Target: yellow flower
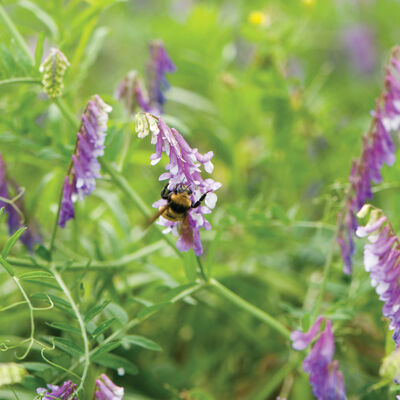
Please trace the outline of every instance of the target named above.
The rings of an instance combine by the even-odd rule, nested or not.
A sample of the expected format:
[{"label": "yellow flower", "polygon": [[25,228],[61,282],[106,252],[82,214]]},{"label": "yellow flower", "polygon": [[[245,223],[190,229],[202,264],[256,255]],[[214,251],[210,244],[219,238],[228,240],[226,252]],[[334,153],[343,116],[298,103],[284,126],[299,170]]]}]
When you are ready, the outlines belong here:
[{"label": "yellow flower", "polygon": [[254,11],[249,14],[248,19],[249,23],[253,25],[264,26],[265,26],[269,25],[270,21],[270,19],[269,15],[261,11]]}]

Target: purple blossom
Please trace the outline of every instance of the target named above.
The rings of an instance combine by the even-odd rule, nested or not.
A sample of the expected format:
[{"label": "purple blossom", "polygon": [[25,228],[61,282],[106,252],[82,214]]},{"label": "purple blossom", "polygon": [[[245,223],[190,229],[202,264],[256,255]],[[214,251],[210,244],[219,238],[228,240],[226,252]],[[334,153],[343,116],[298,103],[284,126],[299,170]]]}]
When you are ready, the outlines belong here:
[{"label": "purple blossom", "polygon": [[176,71],[176,67],[170,58],[161,40],[156,40],[150,43],[150,58],[147,71],[148,75],[148,86],[151,106],[154,112],[152,113],[161,114],[163,110],[163,106],[165,102],[164,90],[169,89],[169,84],[165,76],[166,73],[172,73]]},{"label": "purple blossom", "polygon": [[367,200],[373,198],[372,187],[372,182],[378,183],[382,181],[380,170],[384,164],[391,166],[395,161],[395,149],[390,132],[400,129],[400,64],[399,60],[400,48],[396,47],[393,51],[386,71],[384,91],[377,101],[375,110],[371,113],[373,118],[369,131],[363,138],[362,152],[360,158],[353,163],[349,179],[350,183],[346,196],[345,205],[338,217],[339,231],[338,240],[344,262],[344,272],[350,275],[352,267],[352,256],[354,252],[354,243],[353,236],[358,226],[355,214],[360,210]]},{"label": "purple blossom", "polygon": [[136,111],[137,107],[146,112],[151,112],[150,102],[147,91],[141,79],[136,71],[132,70],[126,76],[122,81],[115,94],[116,99],[123,102],[128,113],[132,116]]},{"label": "purple blossom", "polygon": [[[41,235],[38,233],[37,222],[28,220],[25,211],[23,189],[13,180],[7,177],[6,165],[0,153],[0,208],[4,207],[5,214],[9,217],[7,221],[10,236],[23,226],[28,227],[20,237],[20,240],[24,243],[28,250],[32,252],[35,245],[41,242]],[[9,192],[9,186],[13,187],[16,196],[12,197]],[[2,201],[1,198],[8,201]]]},{"label": "purple blossom", "polygon": [[[163,153],[167,154],[169,161],[165,168],[168,171],[160,175],[159,180],[168,180],[168,189],[172,191],[180,185],[186,185],[192,191],[191,198],[193,204],[206,194],[204,204],[198,207],[189,209],[187,219],[188,228],[177,232],[180,225],[176,222],[160,217],[158,223],[166,227],[164,233],[170,232],[179,237],[177,244],[179,250],[186,251],[192,248],[199,257],[203,252],[199,229],[211,230],[211,226],[205,217],[215,206],[217,197],[214,191],[221,187],[221,183],[217,182],[210,178],[204,179],[201,175],[202,166],[206,172],[211,173],[214,167],[211,160],[214,155],[212,151],[205,154],[199,153],[197,148],[191,148],[187,142],[176,129],[168,127],[161,117],[157,118],[148,113],[140,113],[137,117],[137,124],[136,129],[140,138],[146,137],[151,131],[152,136],[151,143],[155,145],[156,151],[151,157],[151,164],[155,165],[160,161]],[[152,206],[158,208],[167,204],[167,200],[162,199],[155,202]]]},{"label": "purple blossom", "polygon": [[101,374],[99,378],[96,381],[96,385],[95,398],[99,400],[122,400],[124,393],[124,388],[116,385],[104,374]]},{"label": "purple blossom", "polygon": [[77,200],[89,195],[96,188],[96,179],[101,177],[99,172],[100,168],[98,158],[104,154],[104,144],[107,127],[108,114],[112,109],[109,105],[105,104],[99,96],[95,94],[89,102],[86,109],[81,118],[81,125],[77,135],[77,140],[71,164],[64,182],[63,195],[58,223],[63,229],[68,220],[75,217],[73,203]]},{"label": "purple blossom", "polygon": [[[342,373],[338,369],[338,362],[333,359],[335,348],[331,321],[327,319],[324,331],[320,335],[303,363],[303,369],[310,374],[310,382],[314,396],[319,400],[345,400],[346,396],[343,377]],[[291,336],[293,343],[293,347],[297,350],[302,350],[314,339],[318,332],[323,318],[319,317],[314,325],[308,332],[303,334],[299,331],[294,331]],[[299,339],[301,344],[299,346]]]},{"label": "purple blossom", "polygon": [[345,30],[343,37],[343,44],[349,60],[354,69],[359,72],[366,75],[372,73],[376,64],[376,45],[374,36],[372,31],[368,26],[361,24],[356,24]]},{"label": "purple blossom", "polygon": [[169,84],[165,76],[168,73],[176,72],[176,68],[165,49],[161,40],[155,40],[150,43],[150,59],[147,65],[147,90],[136,70],[130,71],[122,81],[115,94],[116,98],[124,103],[128,113],[132,115],[136,112],[138,108],[145,112],[149,112],[158,115],[162,113],[165,100],[164,91],[169,88]]},{"label": "purple blossom", "polygon": [[56,385],[47,385],[48,389],[44,388],[38,388],[37,393],[42,396],[40,398],[44,400],[52,400],[56,399],[65,400],[77,400],[77,396],[72,398],[76,388],[76,384],[73,384],[71,380],[68,380],[60,387]]},{"label": "purple blossom", "polygon": [[400,344],[400,286],[399,282],[400,266],[398,261],[400,256],[400,243],[390,224],[380,210],[375,210],[371,212],[369,221],[366,226],[357,228],[357,235],[361,237],[367,237],[369,243],[365,244],[364,249],[364,266],[366,271],[370,273],[371,284],[375,289],[380,299],[385,303],[382,310],[384,316],[390,319],[390,329],[394,330],[393,339],[398,347]]}]

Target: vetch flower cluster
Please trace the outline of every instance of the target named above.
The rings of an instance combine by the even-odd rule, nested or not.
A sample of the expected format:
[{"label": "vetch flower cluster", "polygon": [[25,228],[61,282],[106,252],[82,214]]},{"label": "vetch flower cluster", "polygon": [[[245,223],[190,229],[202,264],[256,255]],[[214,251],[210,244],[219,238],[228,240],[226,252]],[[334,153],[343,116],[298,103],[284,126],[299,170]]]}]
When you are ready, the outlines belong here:
[{"label": "vetch flower cluster", "polygon": [[64,75],[66,70],[70,65],[65,55],[58,49],[52,48],[49,55],[40,66],[40,71],[42,74],[42,84],[44,85],[44,89],[49,97],[53,99],[61,95],[64,87]]},{"label": "vetch flower cluster", "polygon": [[104,154],[105,135],[107,128],[108,114],[113,109],[108,105],[96,94],[89,102],[86,109],[81,118],[81,125],[77,135],[77,139],[75,148],[70,167],[64,181],[63,195],[61,204],[59,220],[59,224],[63,229],[67,221],[75,216],[74,207],[73,203],[77,200],[89,195],[96,188],[96,179],[101,177],[100,172],[100,165],[97,159]]},{"label": "vetch flower cluster", "polygon": [[400,268],[400,244],[398,239],[386,217],[381,210],[375,209],[370,212],[371,206],[365,205],[358,214],[360,218],[365,217],[369,214],[369,219],[367,225],[358,227],[356,233],[357,237],[368,237],[368,243],[364,247],[364,266],[366,271],[370,273],[371,285],[374,286],[379,297],[385,304],[382,310],[383,315],[390,319],[390,329],[394,330],[393,339],[398,346],[400,345],[400,286],[399,282]]},{"label": "vetch flower cluster", "polygon": [[395,161],[395,149],[390,132],[399,130],[400,124],[400,48],[396,47],[393,51],[386,71],[384,91],[377,101],[375,110],[371,113],[373,118],[369,131],[363,138],[362,154],[358,160],[354,161],[349,179],[350,183],[346,196],[344,208],[338,217],[339,230],[338,241],[340,245],[344,264],[344,273],[351,274],[352,262],[352,256],[354,252],[354,243],[353,236],[358,226],[355,215],[365,203],[369,199],[373,197],[371,186],[372,182],[378,183],[382,181],[380,170],[384,164],[391,166]]},{"label": "vetch flower cluster", "polygon": [[77,400],[77,397],[72,397],[74,393],[76,388],[76,384],[72,383],[72,380],[68,380],[61,386],[47,384],[47,388],[38,388],[37,393],[40,399],[47,400],[61,399],[62,400]]},{"label": "vetch flower cluster", "polygon": [[169,84],[166,78],[166,74],[175,72],[176,68],[169,56],[161,40],[157,40],[150,43],[150,59],[147,65],[147,90],[139,74],[134,70],[130,71],[122,81],[115,94],[116,98],[124,103],[125,107],[130,115],[134,114],[138,107],[143,111],[158,115],[162,113],[165,100],[164,92],[169,88]]},{"label": "vetch flower cluster", "polygon": [[98,400],[122,400],[124,393],[124,388],[116,385],[104,374],[101,374],[99,378],[96,381],[96,385],[95,398]]},{"label": "vetch flower cluster", "polygon": [[[188,222],[193,236],[180,235],[177,244],[178,250],[185,251],[193,248],[197,256],[203,254],[203,249],[200,234],[200,228],[210,230],[211,226],[205,217],[215,206],[217,197],[214,191],[221,187],[221,183],[217,182],[210,178],[204,179],[201,175],[201,166],[207,173],[212,173],[214,167],[211,160],[214,155],[212,151],[205,154],[199,153],[197,148],[191,148],[187,142],[177,130],[168,126],[161,117],[156,117],[148,113],[139,113],[136,118],[136,129],[139,138],[144,138],[151,132],[151,143],[155,145],[156,151],[151,157],[151,165],[155,165],[161,160],[163,151],[168,156],[169,161],[165,168],[168,171],[160,175],[159,180],[169,180],[167,189],[172,190],[182,184],[188,186],[192,192],[191,197],[192,203],[196,203],[206,192],[205,205],[190,209],[188,213]],[[178,236],[178,223],[167,220],[161,216],[158,223],[166,227],[164,233],[172,232]],[[152,205],[158,208],[166,204],[167,200],[161,199]]]},{"label": "vetch flower cluster", "polygon": [[[24,190],[13,180],[7,177],[6,165],[0,153],[0,208],[4,208],[5,213],[8,217],[7,221],[9,233],[11,235],[24,226],[28,227],[19,238],[24,243],[28,250],[32,252],[35,245],[41,242],[41,237],[36,228],[34,221],[29,221],[26,215],[23,198],[24,194]],[[15,197],[10,197],[9,186],[12,186],[16,195]]]},{"label": "vetch flower cluster", "polygon": [[[331,321],[326,319],[325,324],[325,328],[322,332],[312,348],[310,352],[303,362],[303,369],[310,374],[310,382],[314,396],[319,400],[346,400],[346,395],[342,373],[338,368],[338,361],[333,359],[335,348]],[[291,337],[293,348],[297,350],[303,350],[309,345],[319,332],[323,317],[320,316],[308,332],[293,331]]]}]

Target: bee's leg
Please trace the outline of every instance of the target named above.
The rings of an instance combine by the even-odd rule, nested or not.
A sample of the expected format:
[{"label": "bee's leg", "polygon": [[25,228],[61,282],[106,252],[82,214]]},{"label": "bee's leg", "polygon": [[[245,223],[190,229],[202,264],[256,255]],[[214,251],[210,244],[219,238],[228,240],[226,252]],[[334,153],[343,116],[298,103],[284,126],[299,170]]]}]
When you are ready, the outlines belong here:
[{"label": "bee's leg", "polygon": [[165,199],[169,199],[169,196],[171,192],[168,188],[168,183],[166,183],[166,184],[162,190],[161,193],[161,198]]},{"label": "bee's leg", "polygon": [[205,198],[208,192],[207,192],[203,194],[198,201],[193,204],[193,202],[191,208],[195,208],[199,207],[201,203]]}]

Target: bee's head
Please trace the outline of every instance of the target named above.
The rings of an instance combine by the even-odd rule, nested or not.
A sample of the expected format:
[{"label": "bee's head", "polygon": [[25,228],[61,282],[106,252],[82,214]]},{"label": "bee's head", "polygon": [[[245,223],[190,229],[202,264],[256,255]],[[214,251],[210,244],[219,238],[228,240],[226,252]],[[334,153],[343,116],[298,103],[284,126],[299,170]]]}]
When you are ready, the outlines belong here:
[{"label": "bee's head", "polygon": [[189,195],[193,194],[192,193],[192,191],[187,185],[183,184],[179,184],[175,186],[174,192],[177,194],[187,193]]}]

